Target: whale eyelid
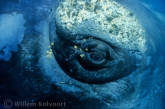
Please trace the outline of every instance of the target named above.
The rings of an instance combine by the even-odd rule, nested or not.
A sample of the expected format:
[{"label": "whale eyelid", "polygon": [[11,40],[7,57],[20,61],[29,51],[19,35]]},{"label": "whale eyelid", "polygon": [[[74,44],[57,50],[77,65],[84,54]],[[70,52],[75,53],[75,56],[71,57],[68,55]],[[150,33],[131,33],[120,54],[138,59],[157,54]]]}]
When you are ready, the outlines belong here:
[{"label": "whale eyelid", "polygon": [[[118,43],[113,41],[109,38],[108,39],[104,38],[101,38],[97,36],[93,35],[85,34],[81,34],[83,33],[79,34],[77,33],[75,36],[77,40],[77,36],[79,40],[84,39],[95,39],[103,42],[107,44],[111,47],[114,48],[118,48],[118,46],[122,46]],[[81,37],[81,38],[80,39],[80,37]]]},{"label": "whale eyelid", "polygon": [[102,54],[104,57],[105,59],[107,56],[107,50],[105,51],[101,51],[95,48],[93,49],[88,50],[91,52],[96,52]]}]

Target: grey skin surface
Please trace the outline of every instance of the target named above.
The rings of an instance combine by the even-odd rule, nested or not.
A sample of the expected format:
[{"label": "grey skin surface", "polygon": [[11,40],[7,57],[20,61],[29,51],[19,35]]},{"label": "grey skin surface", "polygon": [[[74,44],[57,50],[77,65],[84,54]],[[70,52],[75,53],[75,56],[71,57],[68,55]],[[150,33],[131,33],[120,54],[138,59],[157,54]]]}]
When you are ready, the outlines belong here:
[{"label": "grey skin surface", "polygon": [[[5,53],[5,47],[10,49],[11,56],[7,61],[6,58],[1,58],[0,63],[0,101],[1,107],[5,106],[4,101],[8,99],[14,102],[19,101],[25,101],[28,103],[36,103],[36,106],[19,106],[25,108],[30,108],[45,107],[38,104],[40,102],[61,103],[65,103],[65,105],[59,106],[49,106],[46,108],[103,108],[110,109],[117,108],[121,109],[128,108],[156,108],[160,109],[165,108],[164,102],[165,100],[165,84],[164,86],[165,74],[164,68],[165,62],[165,53],[163,49],[165,49],[164,34],[164,22],[160,14],[154,12],[148,7],[144,6],[137,1],[125,0],[115,0],[119,3],[131,10],[145,30],[147,39],[147,51],[139,55],[138,52],[129,52],[127,48],[123,48],[121,45],[106,38],[106,33],[91,32],[84,28],[82,33],[81,25],[77,30],[77,34],[71,34],[61,27],[60,22],[57,17],[55,11],[60,2],[52,0],[41,0],[40,2],[33,0],[16,0],[14,1],[5,1],[1,2],[0,15],[4,15],[4,14],[16,16],[13,12],[23,15],[23,19],[25,19],[25,23],[22,25],[26,28],[23,32],[23,38],[20,43],[16,43],[17,47],[17,50],[12,50],[12,45],[3,47],[0,51],[1,55]],[[100,51],[110,51],[106,55],[105,62],[101,63],[91,61],[87,52],[84,49],[81,53],[73,48],[76,43],[80,47],[97,48],[93,51],[99,51],[99,57],[95,60],[100,59]],[[91,25],[91,21],[82,23],[88,27],[96,30],[97,25]],[[105,69],[103,68],[105,63],[109,65],[116,63],[112,66]],[[80,58],[79,54],[84,53],[86,57]],[[117,63],[111,61],[116,59],[120,60],[116,62]],[[113,73],[109,75],[108,70]],[[86,42],[82,41],[85,37]],[[13,107],[19,108],[13,104]],[[92,35],[93,39],[89,39]],[[93,45],[90,45],[92,41]],[[72,69],[73,73],[70,72]]]},{"label": "grey skin surface", "polygon": [[[97,34],[96,35],[97,31],[93,31],[87,30],[83,34],[81,31],[85,29],[80,27],[78,31],[80,31],[81,32],[74,34],[68,34],[64,35],[65,29],[63,32],[61,28],[58,28],[57,33],[59,37],[58,37],[54,39],[56,44],[53,49],[55,52],[55,56],[62,69],[71,77],[83,82],[98,84],[114,81],[125,76],[126,76],[135,70],[137,66],[136,66],[135,58],[134,54],[130,52],[125,48],[118,44],[109,40],[104,40],[104,38],[109,36],[105,36],[102,34]],[[93,23],[89,22],[88,23],[84,23],[82,24],[86,27]],[[92,28],[89,29],[97,30],[98,29],[90,27]],[[77,47],[79,48],[74,48],[75,45],[79,46]],[[132,61],[127,61],[127,60],[131,60]],[[136,60],[136,61],[140,61],[141,60]],[[100,35],[101,37],[98,36]]]}]

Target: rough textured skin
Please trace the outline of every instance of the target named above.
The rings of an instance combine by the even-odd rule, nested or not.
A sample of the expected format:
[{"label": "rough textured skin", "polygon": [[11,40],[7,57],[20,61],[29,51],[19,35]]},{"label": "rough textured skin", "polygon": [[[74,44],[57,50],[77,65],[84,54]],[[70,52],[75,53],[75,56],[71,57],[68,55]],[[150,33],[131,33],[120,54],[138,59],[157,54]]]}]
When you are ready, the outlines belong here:
[{"label": "rough textured skin", "polygon": [[[133,12],[135,16],[144,29],[146,34],[146,45],[147,49],[145,52],[131,51],[124,47],[119,43],[114,42],[107,38],[107,34],[103,31],[99,33],[94,29],[100,29],[100,27],[90,21],[84,22],[77,29],[77,34],[70,33],[61,27],[60,21],[56,15],[55,11],[58,5],[58,2],[51,0],[42,0],[39,2],[35,0],[12,0],[2,2],[0,8],[0,15],[7,14],[12,14],[16,12],[23,15],[26,20],[24,27],[26,28],[22,42],[17,45],[17,51],[10,51],[11,55],[7,61],[0,57],[0,107],[4,107],[4,102],[7,98],[14,102],[19,101],[25,101],[29,103],[47,102],[52,103],[66,103],[61,106],[44,106],[50,108],[101,108],[112,109],[117,108],[121,109],[126,108],[156,108],[161,109],[165,108],[164,101],[165,103],[165,86],[164,82],[165,78],[165,72],[164,68],[165,62],[165,53],[163,49],[165,49],[164,31],[165,27],[163,26],[164,22],[160,14],[154,12],[136,1],[128,0],[116,0],[116,2],[126,7]],[[16,106],[13,103],[13,107],[31,108],[44,107],[38,104],[35,106]],[[4,57],[5,50],[5,46],[0,52]],[[89,27],[87,29],[82,27]],[[110,75],[108,71],[112,72]]]}]

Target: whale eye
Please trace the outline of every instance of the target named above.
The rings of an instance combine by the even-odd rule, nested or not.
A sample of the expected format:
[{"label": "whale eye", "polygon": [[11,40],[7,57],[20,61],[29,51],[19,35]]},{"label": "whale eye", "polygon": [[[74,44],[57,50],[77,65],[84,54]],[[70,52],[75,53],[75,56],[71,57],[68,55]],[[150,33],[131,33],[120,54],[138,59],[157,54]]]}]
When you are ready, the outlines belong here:
[{"label": "whale eye", "polygon": [[81,65],[85,68],[89,70],[96,70],[104,68],[103,65],[104,67],[104,65],[107,61],[108,60],[110,59],[109,56],[110,55],[108,51],[109,50],[109,46],[103,42],[96,40],[89,40],[85,43],[84,43],[82,48],[88,48],[87,52],[86,50],[82,51],[84,52],[84,57],[80,58],[79,59]]},{"label": "whale eye", "polygon": [[80,58],[80,62],[83,67],[92,70],[90,69],[97,70],[95,69],[100,69],[102,65],[104,65],[107,59],[105,55],[99,52],[94,51],[90,51],[85,53],[85,57],[84,58]]},{"label": "whale eye", "polygon": [[92,52],[90,55],[90,58],[94,60],[95,61],[102,61],[104,58],[105,57],[101,54],[96,52]]},{"label": "whale eye", "polygon": [[108,42],[97,38],[82,40],[77,38],[73,42],[65,41],[65,39],[62,43],[57,41],[58,44],[54,45],[54,50],[55,50],[54,54],[57,61],[60,66],[65,73],[72,78],[78,80],[78,81],[87,83],[92,84],[100,84],[109,82],[114,81],[127,75],[132,71],[129,71],[130,67],[134,65],[133,63],[128,63],[130,62],[125,61],[125,59],[132,59],[130,58],[129,57],[129,52],[121,47],[121,48],[116,45],[110,43],[112,42]]}]

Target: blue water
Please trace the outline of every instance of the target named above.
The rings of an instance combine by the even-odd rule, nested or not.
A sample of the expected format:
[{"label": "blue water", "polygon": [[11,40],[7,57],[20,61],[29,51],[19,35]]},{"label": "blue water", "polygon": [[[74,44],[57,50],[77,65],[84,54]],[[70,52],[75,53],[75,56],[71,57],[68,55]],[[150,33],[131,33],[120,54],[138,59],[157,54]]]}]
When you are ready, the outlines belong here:
[{"label": "blue water", "polygon": [[165,14],[165,0],[140,0],[146,3],[151,5],[151,7],[152,5],[154,9],[164,14]]}]

